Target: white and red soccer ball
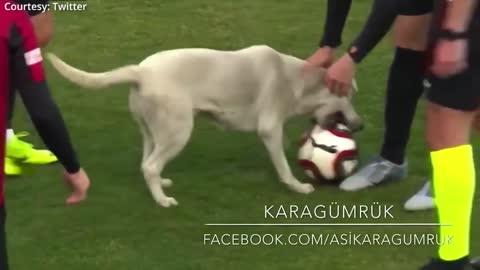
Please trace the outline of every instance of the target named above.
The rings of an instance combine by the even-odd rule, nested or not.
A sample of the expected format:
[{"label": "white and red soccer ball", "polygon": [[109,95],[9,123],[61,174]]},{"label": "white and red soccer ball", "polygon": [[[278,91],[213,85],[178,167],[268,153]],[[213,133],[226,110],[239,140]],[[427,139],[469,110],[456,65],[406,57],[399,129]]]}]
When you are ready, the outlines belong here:
[{"label": "white and red soccer ball", "polygon": [[358,163],[358,153],[356,143],[347,127],[341,124],[338,124],[332,128],[324,129],[317,125],[304,135],[302,139],[298,154],[298,158],[299,164],[310,178],[317,180],[337,181],[345,178],[352,174]]}]

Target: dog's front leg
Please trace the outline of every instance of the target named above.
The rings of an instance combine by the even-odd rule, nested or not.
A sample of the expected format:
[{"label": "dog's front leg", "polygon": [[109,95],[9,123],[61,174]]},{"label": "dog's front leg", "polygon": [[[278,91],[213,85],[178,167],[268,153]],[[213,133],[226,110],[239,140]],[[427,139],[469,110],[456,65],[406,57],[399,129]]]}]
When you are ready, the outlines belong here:
[{"label": "dog's front leg", "polygon": [[306,183],[302,183],[295,178],[290,168],[284,151],[283,144],[283,125],[277,125],[271,128],[264,126],[259,128],[259,135],[265,145],[282,183],[284,183],[292,190],[297,192],[306,194],[310,193],[314,191],[314,187],[310,184]]}]

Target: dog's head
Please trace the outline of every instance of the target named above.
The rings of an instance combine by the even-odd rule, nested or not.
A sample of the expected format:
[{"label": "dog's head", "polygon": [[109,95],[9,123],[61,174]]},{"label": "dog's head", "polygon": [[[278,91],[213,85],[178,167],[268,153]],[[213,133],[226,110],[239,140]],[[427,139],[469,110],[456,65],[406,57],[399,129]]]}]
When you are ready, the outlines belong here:
[{"label": "dog's head", "polygon": [[363,129],[363,121],[356,111],[354,109],[349,99],[345,97],[342,98],[338,97],[333,97],[329,102],[329,104],[323,104],[319,106],[313,111],[312,120],[317,124],[325,128],[329,128],[334,127],[337,123],[341,123],[348,127],[352,132],[356,132]]},{"label": "dog's head", "polygon": [[363,127],[363,121],[354,108],[351,101],[354,92],[358,91],[358,87],[355,78],[352,82],[349,96],[341,97],[335,95],[331,93],[324,83],[325,69],[318,68],[310,70],[307,74],[304,75],[304,86],[301,105],[302,109],[312,112],[313,120],[322,127],[329,127],[339,122],[345,124],[351,131],[360,131]]}]

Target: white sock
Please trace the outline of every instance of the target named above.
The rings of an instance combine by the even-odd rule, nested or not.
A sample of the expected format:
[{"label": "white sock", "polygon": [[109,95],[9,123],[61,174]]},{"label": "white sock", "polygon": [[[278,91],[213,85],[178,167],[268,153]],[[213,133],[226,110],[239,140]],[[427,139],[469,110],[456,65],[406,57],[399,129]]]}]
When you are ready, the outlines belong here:
[{"label": "white sock", "polygon": [[6,141],[8,141],[15,136],[13,129],[7,129],[6,132]]}]

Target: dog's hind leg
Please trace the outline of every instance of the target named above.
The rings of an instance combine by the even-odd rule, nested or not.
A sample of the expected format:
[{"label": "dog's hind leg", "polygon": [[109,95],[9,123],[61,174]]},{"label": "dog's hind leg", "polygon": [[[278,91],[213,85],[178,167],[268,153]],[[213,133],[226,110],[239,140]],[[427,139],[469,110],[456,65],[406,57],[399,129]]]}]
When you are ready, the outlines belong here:
[{"label": "dog's hind leg", "polygon": [[182,99],[171,97],[163,98],[167,100],[159,100],[151,102],[148,106],[152,106],[152,110],[146,110],[150,112],[143,115],[144,121],[147,125],[149,131],[152,136],[154,147],[151,153],[142,164],[142,169],[148,186],[154,198],[160,206],[167,207],[177,205],[177,201],[172,197],[168,197],[163,193],[163,187],[172,185],[172,180],[161,177],[162,172],[167,163],[177,155],[184,147],[190,137],[193,127],[193,111],[190,102]]},{"label": "dog's hind leg", "polygon": [[132,113],[133,118],[138,125],[142,136],[143,143],[142,160],[142,164],[148,156],[152,153],[153,149],[153,144],[151,135],[143,119],[142,114],[142,97],[138,93],[138,89],[132,89],[129,96],[129,106]]},{"label": "dog's hind leg", "polygon": [[146,160],[148,156],[152,153],[153,149],[153,140],[151,135],[145,123],[142,118],[138,116],[133,116],[136,121],[139,127],[140,131],[142,135],[143,142],[142,161],[142,163]]},{"label": "dog's hind leg", "polygon": [[163,207],[167,207],[174,206],[178,205],[177,201],[172,197],[168,197],[164,192],[162,182],[163,179],[159,176],[162,169],[162,165],[157,160],[161,154],[164,150],[164,147],[161,145],[155,145],[154,149],[150,155],[146,159],[142,164],[142,169],[146,183],[154,199],[157,203]]},{"label": "dog's hind leg", "polygon": [[[294,177],[293,173],[292,173],[287,160],[283,146],[283,125],[275,121],[261,121],[258,132],[262,140],[268,151],[272,161],[280,178],[280,181],[288,186],[292,190],[297,192],[306,194],[310,193],[314,191],[313,185],[306,183],[302,183]],[[276,123],[272,125],[272,123]]]}]

